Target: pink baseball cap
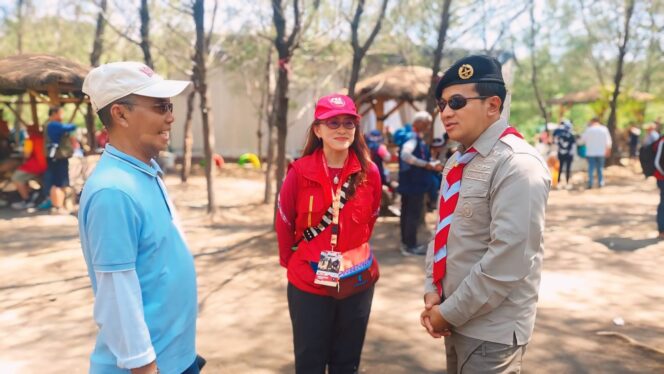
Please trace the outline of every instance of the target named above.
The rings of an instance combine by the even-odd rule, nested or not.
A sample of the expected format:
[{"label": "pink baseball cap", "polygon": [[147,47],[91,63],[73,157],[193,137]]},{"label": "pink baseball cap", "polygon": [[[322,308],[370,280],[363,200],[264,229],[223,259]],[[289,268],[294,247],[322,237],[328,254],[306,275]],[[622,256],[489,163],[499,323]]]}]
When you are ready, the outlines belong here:
[{"label": "pink baseball cap", "polygon": [[328,119],[335,116],[342,115],[350,115],[359,119],[361,117],[357,112],[356,106],[351,98],[345,95],[337,94],[333,94],[320,98],[318,101],[315,108],[315,120],[321,120]]}]

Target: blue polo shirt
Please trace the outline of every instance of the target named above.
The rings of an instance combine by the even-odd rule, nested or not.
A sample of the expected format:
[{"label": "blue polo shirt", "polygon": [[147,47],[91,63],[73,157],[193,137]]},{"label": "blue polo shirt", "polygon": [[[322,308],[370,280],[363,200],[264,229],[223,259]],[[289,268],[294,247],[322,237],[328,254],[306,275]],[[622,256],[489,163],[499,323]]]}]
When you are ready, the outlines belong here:
[{"label": "blue polo shirt", "polygon": [[[125,271],[135,269],[141,289],[145,320],[157,358],[157,364],[162,373],[180,373],[189,367],[196,357],[195,342],[197,307],[197,287],[193,258],[185,242],[163,183],[159,176],[161,170],[155,162],[150,166],[108,144],[95,169],[84,185],[79,212],[79,227],[83,252],[94,292],[97,293],[95,271],[102,272]],[[127,373],[130,371],[117,368],[116,359],[98,334],[96,346],[91,356],[91,373]]]}]

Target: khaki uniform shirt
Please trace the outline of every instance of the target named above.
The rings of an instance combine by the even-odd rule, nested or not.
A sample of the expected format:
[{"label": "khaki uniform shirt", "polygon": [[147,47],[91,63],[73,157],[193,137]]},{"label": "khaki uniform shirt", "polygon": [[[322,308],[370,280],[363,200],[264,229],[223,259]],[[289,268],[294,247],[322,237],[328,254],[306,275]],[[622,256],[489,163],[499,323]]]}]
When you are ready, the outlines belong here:
[{"label": "khaki uniform shirt", "polygon": [[[498,139],[508,125],[503,118],[490,126],[472,145],[479,152],[464,168],[459,197],[448,236],[446,273],[443,282],[444,302],[438,307],[444,318],[454,326],[454,332],[477,339],[511,345],[515,336],[519,345],[526,344],[530,340],[534,326],[543,253],[543,235],[546,205],[551,182],[550,174],[544,162],[534,148],[521,138],[511,135]],[[429,245],[426,260],[425,293],[437,291],[432,279],[433,241]],[[457,154],[449,159],[443,172],[444,178],[455,163]]]}]

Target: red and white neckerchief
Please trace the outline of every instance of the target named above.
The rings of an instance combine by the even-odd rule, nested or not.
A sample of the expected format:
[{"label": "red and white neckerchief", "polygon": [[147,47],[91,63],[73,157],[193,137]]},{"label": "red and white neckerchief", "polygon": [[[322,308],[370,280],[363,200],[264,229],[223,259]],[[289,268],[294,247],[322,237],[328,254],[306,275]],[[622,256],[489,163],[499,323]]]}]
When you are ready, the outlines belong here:
[{"label": "red and white neckerchief", "polygon": [[[441,189],[439,207],[439,218],[434,241],[433,283],[436,287],[439,295],[443,295],[442,283],[446,270],[447,244],[450,229],[459,196],[464,167],[477,155],[477,151],[471,147],[462,154],[458,151],[455,155],[455,163],[446,176]],[[523,139],[523,137],[514,127],[509,127],[501,134],[500,138],[511,134]]]}]

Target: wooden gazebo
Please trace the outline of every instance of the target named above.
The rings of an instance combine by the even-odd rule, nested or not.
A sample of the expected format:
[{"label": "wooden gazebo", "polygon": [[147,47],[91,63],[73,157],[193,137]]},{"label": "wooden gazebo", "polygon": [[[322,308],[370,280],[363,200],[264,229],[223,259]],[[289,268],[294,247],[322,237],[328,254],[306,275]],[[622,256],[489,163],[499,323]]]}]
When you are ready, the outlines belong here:
[{"label": "wooden gazebo", "polygon": [[[84,79],[88,72],[89,68],[59,56],[36,54],[21,54],[0,59],[0,95],[15,96],[25,94],[29,95],[29,101],[9,100],[0,100],[0,103],[9,109],[23,125],[28,126],[32,124],[41,125],[37,110],[37,104],[46,104],[51,106],[71,103],[77,105],[70,120],[71,121],[78,111],[81,104],[89,102],[81,90]],[[23,118],[16,108],[17,104],[29,104],[31,109],[32,121],[28,121]]]},{"label": "wooden gazebo", "polygon": [[[419,110],[414,102],[424,100],[427,96],[431,81],[432,71],[430,68],[419,66],[397,66],[389,69],[374,76],[365,79],[357,83],[355,91],[356,93],[356,104],[358,108],[363,104],[370,104],[370,107],[362,113],[363,115],[372,110],[374,111],[377,119],[376,127],[383,132],[383,121],[405,104],[411,105],[414,109]],[[385,114],[384,103],[389,100],[397,100],[397,105]]]},{"label": "wooden gazebo", "polygon": [[[612,92],[611,87],[596,86],[583,91],[572,92],[557,98],[546,101],[550,105],[559,105],[558,116],[562,119],[567,111],[573,106],[579,104],[589,104],[604,100],[608,101]],[[656,99],[656,96],[649,93],[633,90],[620,94],[625,96],[630,100],[642,103],[648,102]]]}]

